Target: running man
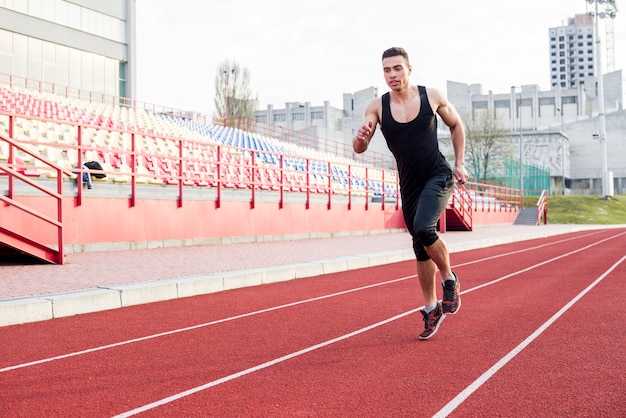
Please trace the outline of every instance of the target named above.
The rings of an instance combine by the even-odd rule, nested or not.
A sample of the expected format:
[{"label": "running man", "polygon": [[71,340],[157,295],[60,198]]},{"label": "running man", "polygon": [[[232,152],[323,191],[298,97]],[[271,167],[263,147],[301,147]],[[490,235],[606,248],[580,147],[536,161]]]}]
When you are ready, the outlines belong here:
[{"label": "running man", "polygon": [[[400,179],[400,189],[404,219],[412,240],[417,262],[417,271],[425,306],[422,312],[425,328],[418,338],[429,339],[436,333],[445,314],[456,314],[461,304],[459,293],[460,287],[456,274],[451,271],[448,249],[444,241],[437,234],[437,221],[444,210],[453,190],[454,179],[463,184],[469,177],[464,165],[465,137],[463,124],[456,110],[441,92],[435,89],[410,84],[409,77],[412,70],[407,52],[402,48],[394,47],[383,51],[382,64],[385,80],[390,90],[381,97],[373,99],[368,105],[361,125],[353,139],[354,152],[361,153],[366,151],[378,124],[397,163]],[[450,130],[455,156],[454,169],[449,165],[439,150],[436,113]],[[443,299],[441,303],[436,298],[436,274],[439,269],[443,287]]]}]

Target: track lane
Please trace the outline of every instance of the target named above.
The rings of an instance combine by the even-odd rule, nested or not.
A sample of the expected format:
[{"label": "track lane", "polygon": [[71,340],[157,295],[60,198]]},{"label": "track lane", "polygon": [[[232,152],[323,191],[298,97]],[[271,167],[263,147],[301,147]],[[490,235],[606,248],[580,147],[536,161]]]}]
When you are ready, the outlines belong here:
[{"label": "track lane", "polygon": [[[113,346],[128,341],[141,340],[187,328],[191,328],[274,309],[281,306],[326,296],[360,287],[380,284],[384,285],[388,278],[414,277],[414,261],[361,269],[358,275],[326,275],[298,281],[296,286],[289,283],[277,283],[265,286],[266,292],[258,292],[256,288],[239,289],[234,292],[226,292],[131,307],[118,310],[91,313],[86,316],[78,316],[0,328],[3,344],[0,348],[0,370],[10,365],[10,361],[24,363],[39,360],[44,346],[48,357],[62,356],[68,353],[88,351],[104,346]],[[607,234],[611,231],[597,231],[589,233],[579,233],[533,241],[530,246],[524,242],[454,254],[455,267],[520,256],[526,257],[529,252],[549,247],[554,251],[561,244],[576,241],[585,245],[597,238]],[[475,285],[484,279],[483,270],[475,277],[463,277],[464,285]],[[75,337],[62,339],[57,335],[72,335]],[[498,264],[493,270],[502,268]]]},{"label": "track lane", "polygon": [[[206,410],[211,413],[238,416],[291,416],[299,414],[329,416],[360,414],[370,416],[392,415],[401,416],[432,416],[451,398],[539,327],[555,311],[570,300],[565,296],[572,296],[589,283],[581,275],[566,289],[560,289],[558,281],[553,281],[554,290],[562,290],[562,299],[552,297],[552,293],[541,292],[534,301],[528,302],[528,295],[521,291],[516,299],[512,295],[509,301],[519,299],[517,311],[534,310],[534,314],[519,322],[514,311],[509,313],[509,321],[503,320],[500,310],[483,311],[491,302],[492,295],[483,295],[491,287],[468,293],[465,297],[476,296],[478,305],[470,301],[471,310],[461,321],[454,317],[446,319],[441,327],[448,327],[432,340],[416,343],[416,315],[412,315],[319,351],[307,354],[306,358],[293,359],[241,379],[237,379],[158,408],[150,415],[167,414],[177,410],[194,411]],[[545,265],[542,269],[493,285],[494,292],[498,295],[502,290],[515,293],[514,288],[529,282],[538,283],[549,278],[552,265]],[[496,415],[507,415],[506,411],[498,410],[499,399],[485,396],[487,403],[483,406],[496,408]],[[576,272],[579,266],[561,262],[568,273]],[[246,394],[247,401],[231,399],[230,393]],[[506,336],[500,335],[504,327]],[[604,247],[597,252],[607,252]]]},{"label": "track lane", "polygon": [[[352,329],[360,324],[370,324],[378,318],[387,318],[394,313],[388,310],[394,307],[399,308],[394,312],[400,312],[406,309],[414,309],[416,297],[417,283],[415,279],[406,279],[408,280],[389,286],[398,288],[392,291],[385,286],[384,290],[379,289],[375,292],[368,291],[345,295],[338,301],[325,300],[323,306],[313,308],[314,304],[298,306],[297,315],[292,314],[296,318],[296,322],[289,322],[284,319],[288,312],[274,311],[270,314],[260,316],[277,316],[274,323],[265,318],[257,317],[246,318],[246,322],[253,320],[250,324],[245,326],[256,331],[264,328],[274,328],[273,332],[263,337],[231,341],[224,340],[223,352],[219,359],[226,359],[232,362],[232,368],[227,370],[242,370],[241,358],[246,353],[232,353],[232,347],[239,347],[249,345],[255,346],[259,350],[246,355],[252,356],[250,364],[255,361],[259,362],[264,358],[270,358],[278,352],[290,352],[292,343],[299,338],[303,338],[301,345],[311,344],[310,337],[314,336],[313,341],[325,340],[330,329],[335,335]],[[207,382],[206,377],[211,373],[205,369],[198,369],[197,364],[203,361],[209,363],[214,362],[215,358],[207,355],[203,357],[197,353],[199,347],[203,340],[215,345],[223,335],[231,335],[241,337],[238,333],[241,324],[236,324],[235,321],[227,326],[221,325],[215,328],[215,334],[208,328],[186,332],[176,336],[164,336],[154,341],[138,343],[136,352],[129,347],[111,349],[116,359],[121,357],[121,361],[112,361],[107,357],[112,356],[111,352],[103,353],[102,357],[96,356],[90,367],[95,371],[88,376],[99,381],[103,389],[93,394],[95,399],[94,403],[97,407],[102,408],[103,401],[98,402],[98,399],[108,399],[110,395],[107,390],[119,389],[119,382],[122,377],[126,377],[126,383],[131,387],[141,387],[141,383],[148,386],[144,391],[150,392],[152,385],[166,390],[161,391],[170,393],[182,390],[177,386],[189,387],[188,376],[201,373],[201,382]],[[415,340],[420,324],[416,322],[416,314],[410,318],[411,325],[407,325],[409,318],[403,318],[393,323],[372,331],[367,331],[368,341],[370,336],[379,331],[383,331],[382,339],[386,341],[386,351],[390,350],[390,346],[397,342],[394,333],[392,337],[385,331],[391,327],[398,328],[398,324],[404,324],[400,327],[404,334],[410,337],[406,344],[411,346],[415,345],[414,350],[419,350],[427,345],[416,344]],[[345,278],[340,274],[333,276],[333,280],[326,281],[325,285],[337,286],[344,285],[341,281],[349,282],[361,280],[373,270],[377,275],[390,273],[380,269],[367,269]],[[69,373],[64,377],[63,372],[67,372],[67,363],[57,371],[58,377],[54,379],[60,386],[65,377],[70,381],[79,380],[83,377],[79,366],[75,374]],[[158,364],[168,372],[176,370],[180,373],[173,376],[160,376],[151,369],[154,365],[142,365],[141,360],[145,361],[146,356],[156,364]],[[264,353],[259,354],[263,349],[263,339],[279,340],[287,338],[282,333],[287,334],[288,342],[282,341],[280,347],[271,347],[268,354]],[[452,338],[459,340],[458,336],[454,337],[452,332],[442,332],[452,323],[457,322],[454,316],[454,321],[450,318],[443,323],[442,330],[434,342],[442,335],[451,334],[441,339],[443,341]],[[242,311],[255,306],[256,299],[248,297],[246,302],[241,302]],[[405,273],[414,269],[413,263],[400,263],[397,268]],[[469,270],[470,266],[460,268],[468,270],[463,272],[463,277],[468,277],[467,281],[471,282],[470,278],[475,272]],[[137,377],[137,383],[127,377],[129,370],[133,370]],[[312,285],[308,292],[323,293],[323,289]],[[337,324],[344,321],[341,315],[347,312],[355,315],[345,319],[346,324]],[[182,353],[179,359],[168,358],[170,354],[178,351]],[[332,375],[343,372],[335,367],[328,377],[332,383]],[[328,357],[323,357],[316,361],[323,365],[329,363]],[[547,255],[544,247],[538,259],[546,259]],[[385,309],[377,313],[371,308],[378,305]],[[195,335],[208,334],[212,337],[205,340]],[[254,376],[247,376],[242,382],[254,377],[262,375],[262,373],[255,373]],[[293,298],[291,291],[284,290],[285,295],[290,294],[285,299]],[[350,342],[359,340],[365,336],[360,335],[352,339],[351,337]],[[69,394],[68,399],[69,403],[75,398],[76,394]],[[323,314],[329,314],[329,318],[319,321]],[[511,265],[504,258],[500,257],[504,265]],[[280,366],[272,366],[271,371],[283,367],[282,363]],[[405,346],[397,355],[401,355],[407,351]],[[50,373],[49,364],[44,369],[44,373]],[[333,384],[327,385],[333,393],[342,391],[332,390]],[[580,247],[580,242],[574,242],[572,247]],[[324,379],[319,379],[318,384],[324,386]],[[311,360],[311,356],[302,357],[307,362]],[[502,265],[497,265],[493,270],[502,269]],[[364,293],[371,294],[369,297],[361,298]],[[212,388],[210,392],[220,392],[216,388]],[[155,411],[164,411],[166,407],[161,407]],[[138,326],[127,327],[135,331]],[[111,389],[105,385],[105,381],[111,385]],[[375,280],[373,275],[366,280]],[[32,384],[36,382],[35,378],[28,383]],[[118,372],[114,372],[109,368],[116,368]],[[46,391],[42,390],[40,395],[45,395]],[[192,322],[188,318],[182,322]],[[151,393],[147,398],[158,393]],[[222,375],[228,371],[221,370]],[[373,348],[366,343],[365,347]],[[332,348],[327,346],[323,351]],[[271,300],[274,296],[266,296]],[[189,358],[185,360],[185,352]],[[388,296],[380,297],[381,293]],[[75,362],[75,359],[71,359],[70,363]],[[279,374],[275,379],[281,379]],[[464,281],[464,288],[468,288]],[[462,309],[466,310],[466,303]],[[169,321],[167,325],[174,325]],[[186,340],[190,340],[188,347]],[[345,364],[338,360],[338,364]],[[465,316],[463,321],[457,321],[461,323],[465,321]],[[128,404],[133,403],[138,400],[134,400]],[[349,360],[343,360],[350,364]],[[56,392],[52,388],[51,393]],[[220,402],[225,400],[218,398]],[[292,307],[288,310],[293,312]],[[391,267],[387,266],[386,271]],[[101,413],[103,409],[98,409]],[[156,392],[161,393],[160,389]],[[90,354],[89,357],[95,356]],[[481,280],[485,280],[484,276]],[[364,353],[361,357],[365,357]]]},{"label": "track lane", "polygon": [[[550,318],[551,324],[524,347],[485,382],[475,381],[471,392],[466,399],[455,399],[443,408],[438,416],[495,416],[499,415],[518,416],[620,416],[626,409],[626,396],[621,389],[626,383],[626,362],[623,358],[623,348],[626,344],[626,310],[610,308],[626,298],[626,288],[623,283],[626,276],[626,256],[621,257],[567,305]],[[611,256],[608,260],[597,260],[603,266],[613,261]],[[499,402],[487,402],[483,400],[495,397]]]}]

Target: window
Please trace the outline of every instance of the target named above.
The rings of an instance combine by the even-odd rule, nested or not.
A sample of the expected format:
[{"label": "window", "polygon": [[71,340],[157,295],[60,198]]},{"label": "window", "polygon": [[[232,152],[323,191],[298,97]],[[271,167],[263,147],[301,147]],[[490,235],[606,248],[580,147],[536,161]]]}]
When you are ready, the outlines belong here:
[{"label": "window", "polygon": [[508,100],[494,100],[494,107],[497,108],[509,108],[510,105],[510,101]]},{"label": "window", "polygon": [[124,28],[126,23],[123,20],[80,6],[64,0],[22,0],[4,1],[0,0],[0,4],[6,8],[58,24],[66,26],[119,42],[126,42],[126,37]]},{"label": "window", "polygon": [[487,101],[477,101],[472,103],[472,107],[475,109],[486,109],[488,108],[488,104]]},{"label": "window", "polygon": [[321,111],[314,111],[316,112],[311,112],[311,119],[314,120],[323,120],[324,118],[324,113]]},{"label": "window", "polygon": [[575,96],[564,96],[563,95],[562,100],[563,105],[568,104],[576,104],[577,102],[577,97]]}]

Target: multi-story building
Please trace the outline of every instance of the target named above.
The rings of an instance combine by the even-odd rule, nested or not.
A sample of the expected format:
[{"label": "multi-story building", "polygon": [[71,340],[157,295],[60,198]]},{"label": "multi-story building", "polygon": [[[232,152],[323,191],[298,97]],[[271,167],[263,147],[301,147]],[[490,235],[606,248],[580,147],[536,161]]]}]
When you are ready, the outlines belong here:
[{"label": "multi-story building", "polygon": [[105,96],[135,98],[135,0],[24,0],[18,1],[0,0],[0,74],[31,80],[35,83],[34,87],[45,88],[67,89],[73,96],[93,98],[93,94]]},{"label": "multi-story building", "polygon": [[559,86],[563,88],[575,88],[579,85],[585,83],[585,78],[594,77],[594,51],[593,28],[593,18],[586,14],[580,14],[567,20],[569,25],[549,28],[550,62],[551,87]]},{"label": "multi-story building", "polygon": [[[331,107],[329,101],[325,101],[322,106],[311,106],[310,102],[299,102],[285,103],[285,107],[280,110],[269,104],[265,110],[256,110],[255,115],[256,122],[265,124],[278,125],[283,128],[304,133],[317,140],[318,144],[313,144],[309,139],[309,144],[321,149],[327,149],[338,150],[342,153],[349,155],[351,148],[351,142],[361,121],[368,103],[374,98],[378,96],[378,89],[374,87],[369,87],[356,92],[343,94],[343,108]],[[391,154],[381,133],[378,129],[367,154],[362,156],[367,160],[375,160],[389,166],[392,162]]]}]

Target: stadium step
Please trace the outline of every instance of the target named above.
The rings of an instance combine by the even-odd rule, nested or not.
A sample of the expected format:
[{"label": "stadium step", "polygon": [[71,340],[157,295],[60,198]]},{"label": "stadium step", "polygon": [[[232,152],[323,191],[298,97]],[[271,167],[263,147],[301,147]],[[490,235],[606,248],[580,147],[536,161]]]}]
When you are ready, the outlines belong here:
[{"label": "stadium step", "polygon": [[537,210],[533,208],[523,208],[519,213],[514,223],[516,225],[537,225]]}]

